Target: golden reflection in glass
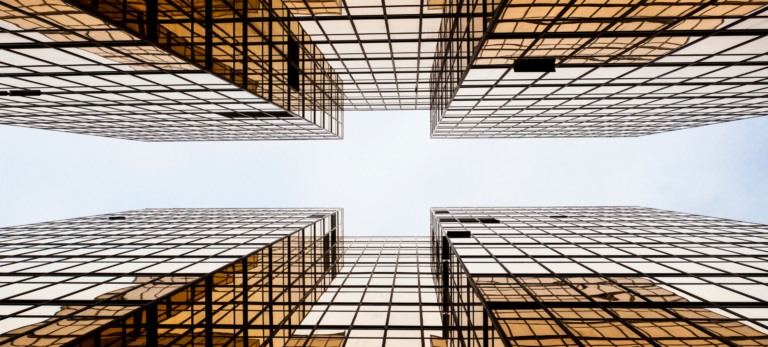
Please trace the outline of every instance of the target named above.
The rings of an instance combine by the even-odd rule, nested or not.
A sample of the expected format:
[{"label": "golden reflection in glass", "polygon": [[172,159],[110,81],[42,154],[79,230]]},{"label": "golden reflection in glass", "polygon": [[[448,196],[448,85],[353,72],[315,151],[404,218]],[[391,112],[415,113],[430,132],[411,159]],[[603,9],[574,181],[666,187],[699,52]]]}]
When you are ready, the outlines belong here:
[{"label": "golden reflection in glass", "polygon": [[[583,63],[637,63],[650,62],[665,54],[672,52],[692,41],[692,36],[657,36],[646,33],[664,30],[676,31],[683,30],[715,30],[725,23],[725,19],[707,17],[728,17],[737,18],[750,14],[768,3],[764,1],[751,1],[745,0],[715,4],[702,0],[681,2],[673,1],[649,1],[639,5],[640,0],[625,0],[597,2],[581,0],[567,7],[569,1],[513,0],[508,3],[494,29],[494,34],[539,33],[584,33],[583,37],[506,38],[487,39],[475,64],[512,64],[517,59],[523,57],[538,58],[545,57],[558,59],[562,63],[578,64]],[[595,39],[595,34],[600,32],[645,32],[633,37],[613,37],[606,35]],[[694,17],[683,18],[690,15]]]},{"label": "golden reflection in glass", "polygon": [[[21,301],[5,301],[0,310],[0,346],[155,346],[200,344],[256,347],[280,331],[281,325],[296,324],[323,292],[342,265],[336,262],[341,249],[340,210],[329,215],[318,210],[259,209],[157,209],[126,212],[117,217],[103,215],[0,230],[7,235],[29,235],[29,229],[35,229],[32,241],[42,249],[59,247],[68,254],[60,258],[47,258],[48,253],[20,260],[39,264],[70,263],[77,269],[62,275],[46,270],[21,274],[10,273],[2,278],[7,289],[9,282],[25,289],[15,294]],[[232,225],[214,222],[238,217],[246,223],[288,221],[290,226],[258,230],[263,224],[246,229],[232,229]],[[87,238],[58,245],[64,227],[67,234],[91,235],[98,228],[100,243],[84,242]],[[203,239],[213,244],[225,240],[238,240],[215,246],[216,251],[186,256],[192,249],[203,250],[207,247],[190,242]],[[159,225],[188,226],[180,237],[167,237],[168,230]],[[266,334],[251,334],[247,324],[258,319]],[[212,238],[215,228],[225,231],[227,236]],[[136,229],[137,225],[149,225],[145,221],[151,221],[152,229]],[[151,254],[167,252],[170,247],[178,249],[155,258]],[[207,236],[189,238],[189,231]],[[168,240],[182,240],[169,247]],[[128,242],[107,242],[121,239],[132,240]],[[140,253],[124,256],[125,251]],[[28,249],[29,245],[19,245],[19,249]],[[131,236],[113,237],[128,232]],[[248,238],[234,237],[239,235],[253,235]],[[136,240],[151,240],[137,245]],[[76,258],[91,253],[90,258]],[[262,242],[245,243],[263,238]],[[98,271],[110,267],[108,272]]]},{"label": "golden reflection in glass", "polygon": [[445,0],[429,0],[427,1],[428,9],[431,10],[442,10],[445,5]]},{"label": "golden reflection in glass", "polygon": [[[218,76],[310,121],[337,135],[342,133],[342,95],[340,80],[298,23],[280,20],[291,16],[287,9],[292,6],[277,0],[268,2],[273,8],[265,8],[266,2],[255,0],[229,2],[213,0],[210,9],[212,23],[210,29],[203,25],[207,11],[204,0],[197,0],[190,3],[176,0],[159,0],[157,4],[157,27],[151,27],[146,1],[118,0],[71,0],[110,19],[116,24],[129,29],[131,34],[60,0],[9,0],[8,4],[37,17],[33,17],[6,7],[0,8],[0,19],[25,30],[46,30],[41,33],[51,40],[59,42],[81,42],[89,40],[110,41],[134,41],[133,47],[121,47],[118,53],[106,48],[90,49],[86,51],[124,65],[129,60],[142,60],[130,63],[130,68],[137,71],[158,70],[200,70],[195,65],[204,67]],[[330,13],[341,8],[331,9],[333,1],[310,1],[312,9],[318,12],[327,7]],[[162,49],[151,47],[143,41],[145,37]],[[165,51],[177,53],[182,59]]]},{"label": "golden reflection in glass", "polygon": [[562,322],[571,332],[575,336],[586,339],[592,338],[615,339],[636,339],[640,337],[622,323],[617,321],[588,320],[582,321],[572,321],[566,320]]},{"label": "golden reflection in glass", "polygon": [[506,335],[517,339],[532,338],[542,338],[565,335],[565,333],[559,325],[554,320],[502,320],[500,324]]},{"label": "golden reflection in glass", "polygon": [[430,339],[431,347],[448,347],[448,345],[446,339],[440,336],[432,335],[431,334]]},{"label": "golden reflection in glass", "polygon": [[[110,25],[99,19],[59,0],[35,0],[31,1],[9,0],[3,2],[37,17],[30,16],[0,4],[0,20],[11,24],[20,30],[33,31],[40,31],[40,35],[54,42],[85,42],[89,39],[97,41],[135,41],[139,44],[139,39],[114,26]],[[116,63],[123,63],[127,60],[133,60],[116,53],[108,48],[100,47],[78,47],[78,48]],[[139,61],[133,61],[136,65],[131,65],[136,70],[149,70],[154,69]],[[157,58],[165,61],[169,61],[175,58],[163,52],[157,52]],[[58,26],[66,28],[72,31],[61,31]],[[133,47],[137,49],[150,49],[142,47]]]},{"label": "golden reflection in glass", "polygon": [[632,322],[631,324],[647,337],[655,339],[688,338],[706,338],[711,336],[685,322],[681,321],[649,321],[647,322]]},{"label": "golden reflection in glass", "polygon": [[[546,309],[492,309],[491,313],[513,346],[548,346],[575,345],[570,338],[575,337],[584,346],[652,346],[651,340],[662,346],[725,346],[716,336],[742,346],[765,346],[768,341],[768,335],[742,322],[733,320],[709,309],[702,308],[613,307],[605,309],[597,307],[551,307]],[[650,279],[635,277],[571,277],[564,280],[557,277],[476,277],[472,278],[479,288],[484,300],[491,306],[516,302],[540,302],[545,306],[551,303],[642,303],[656,302],[663,303],[684,303],[688,300],[653,283]],[[693,324],[685,320],[690,319]]]},{"label": "golden reflection in glass", "polygon": [[[89,334],[88,339],[77,345],[82,347],[103,346],[146,346],[150,341],[157,341],[157,346],[190,346],[199,344],[217,346],[259,347],[268,339],[272,346],[299,346],[308,341],[311,346],[339,347],[343,336],[335,335],[304,337],[290,337],[294,329],[282,329],[283,324],[298,325],[334,278],[340,267],[336,261],[341,252],[332,249],[340,243],[332,244],[330,234],[323,235],[324,228],[320,226],[283,239],[252,255],[202,279],[198,276],[140,276],[133,279],[136,285],[103,294],[93,299],[111,303],[123,301],[153,303],[143,307],[118,305],[78,306],[64,306],[50,319],[5,333],[2,337],[20,337],[2,346],[60,346]],[[102,329],[97,335],[92,334],[95,329]]]},{"label": "golden reflection in glass", "polygon": [[538,300],[548,302],[584,302],[586,298],[582,296],[573,288],[566,283],[562,282],[559,278],[551,277],[520,277],[520,282],[525,284],[525,286]]},{"label": "golden reflection in glass", "polygon": [[[20,10],[34,15],[41,19],[72,30],[101,30],[108,29],[117,30],[117,28],[60,0],[8,0],[3,2]],[[35,18],[25,15],[20,12],[11,10],[5,8],[0,19],[15,25],[24,30],[57,30],[57,27]],[[129,35],[121,37],[131,37]]]},{"label": "golden reflection in glass", "polygon": [[574,63],[598,63],[610,61],[614,63],[641,62],[650,62],[665,54],[673,52],[689,42],[690,37],[664,37],[660,36],[651,38],[643,37],[602,37],[592,40],[588,38],[546,38],[538,40],[532,39],[489,39],[475,64],[511,64],[527,50],[526,57],[537,58],[558,58],[568,56],[573,56],[562,62]]},{"label": "golden reflection in glass", "polygon": [[[611,308],[610,310],[618,317],[624,319],[671,319],[675,317],[664,310],[657,308]],[[712,311],[706,310],[708,312]]]},{"label": "golden reflection in glass", "polygon": [[[430,76],[430,105],[432,124],[436,123],[452,100],[459,82],[463,75],[471,64],[476,47],[482,43],[482,38],[490,29],[490,21],[484,19],[492,16],[500,4],[500,0],[484,1],[477,0],[469,1],[441,0],[429,1],[430,10],[441,8],[447,16],[443,18],[440,26],[439,39],[435,53],[435,58]],[[472,14],[466,17],[462,16],[452,17],[455,13]]]},{"label": "golden reflection in glass", "polygon": [[[59,346],[81,337],[106,324],[139,308],[138,306],[98,305],[89,307],[83,306],[61,306],[60,310],[52,317],[42,322],[29,325],[9,331],[0,336],[4,337],[24,335],[2,346]],[[29,334],[23,335],[31,330],[35,330]]]},{"label": "golden reflection in glass", "polygon": [[294,15],[342,15],[342,5],[340,0],[305,0],[293,0],[284,0],[283,3]]},{"label": "golden reflection in glass", "polygon": [[608,319],[613,317],[608,313],[601,309],[597,308],[562,308],[556,307],[549,310],[555,318],[566,319]]},{"label": "golden reflection in glass", "polygon": [[309,336],[294,335],[285,343],[285,347],[340,347],[345,339],[345,332],[338,332],[340,333],[328,334],[313,334]]},{"label": "golden reflection in glass", "polygon": [[[39,33],[54,42],[84,42],[88,40],[101,41],[135,41],[136,45],[131,46],[95,47],[79,47],[77,48],[117,64],[128,64],[129,68],[135,71],[145,71],[162,69],[167,70],[200,70],[185,61],[169,54],[155,47],[147,46],[136,37],[72,6],[67,4],[60,0],[45,0],[29,1],[11,0],[6,3],[30,14],[34,14],[37,18],[26,15],[18,11],[11,10],[0,5],[0,20],[13,24],[22,30],[37,31],[43,31]],[[61,31],[57,26],[66,28],[72,31]],[[50,25],[42,20],[48,21],[55,25]],[[149,64],[156,64],[156,68]]]},{"label": "golden reflection in glass", "polygon": [[478,280],[481,295],[487,300],[493,302],[532,302],[534,301],[520,285],[515,284],[514,279],[502,277],[490,278],[482,278]]}]

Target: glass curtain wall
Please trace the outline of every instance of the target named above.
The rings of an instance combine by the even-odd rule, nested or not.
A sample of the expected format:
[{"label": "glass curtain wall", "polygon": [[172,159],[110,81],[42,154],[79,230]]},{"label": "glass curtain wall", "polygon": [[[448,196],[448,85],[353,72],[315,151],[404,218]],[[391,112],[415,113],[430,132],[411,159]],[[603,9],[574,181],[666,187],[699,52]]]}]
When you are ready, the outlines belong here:
[{"label": "glass curtain wall", "polygon": [[149,209],[2,229],[2,271],[0,337],[3,346],[240,346],[284,346],[294,331],[291,327],[302,320],[340,270],[337,260],[341,253],[342,211],[333,209]]},{"label": "glass curtain wall", "polygon": [[446,347],[453,327],[444,324],[433,271],[434,263],[430,256],[429,237],[346,237],[344,243],[343,265],[339,274],[330,284],[297,329],[289,343],[290,347],[321,346],[372,347]]},{"label": "glass curtain wall", "polygon": [[[638,0],[597,2],[524,0],[520,1],[502,1],[496,8],[488,32],[478,44],[473,37],[465,38],[462,44],[469,47],[478,46],[472,55],[469,50],[458,51],[448,44],[441,45],[437,55],[443,58],[442,69],[433,69],[432,136],[442,138],[483,137],[609,137],[638,136],[766,115],[764,106],[767,42],[768,29],[765,25],[766,1],[652,1]],[[453,35],[450,28],[441,27],[441,35]],[[450,68],[456,58],[461,62],[456,68]],[[454,78],[442,77],[453,72]]]},{"label": "glass curtain wall", "polygon": [[0,124],[5,124],[148,141],[297,139],[342,138],[343,134],[342,93],[338,78],[298,23],[289,21],[290,15],[279,0],[263,2],[256,0],[230,2],[213,0],[192,2],[156,1],[83,1],[47,0],[36,2],[9,0],[0,4],[0,30],[4,42],[0,50],[1,73],[0,82]]},{"label": "glass curtain wall", "polygon": [[438,208],[432,210],[432,240],[434,257],[442,259],[443,296],[454,309],[452,315],[466,335],[458,337],[465,346],[495,345],[522,346],[768,346],[768,274],[766,270],[768,251],[768,226],[638,207],[589,207],[533,208]]}]

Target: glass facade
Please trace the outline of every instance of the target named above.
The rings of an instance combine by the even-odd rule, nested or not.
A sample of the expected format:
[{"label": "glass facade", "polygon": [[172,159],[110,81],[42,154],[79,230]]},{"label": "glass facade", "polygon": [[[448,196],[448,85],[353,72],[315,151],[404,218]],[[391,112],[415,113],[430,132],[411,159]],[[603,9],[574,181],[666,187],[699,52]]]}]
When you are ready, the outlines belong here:
[{"label": "glass facade", "polygon": [[352,111],[430,109],[430,76],[437,46],[442,40],[439,36],[441,23],[446,17],[441,0],[360,0],[356,1],[296,1],[286,2],[298,21],[338,75],[343,85],[345,100],[344,109]]},{"label": "glass facade", "polygon": [[344,237],[341,209],[148,209],[0,229],[0,346],[58,346],[99,347],[138,346],[263,347],[363,347],[670,346],[768,346],[768,237],[768,226],[639,207],[513,207],[507,208],[433,208],[430,237]]},{"label": "glass facade", "polygon": [[490,1],[486,0],[464,1],[448,0],[443,7],[447,17],[441,23],[439,36],[441,40],[438,45],[430,81],[431,93],[431,121],[433,125],[440,121],[447,108],[451,105],[458,87],[480,52],[481,44],[489,33],[489,28],[494,21],[499,5],[499,0]]},{"label": "glass facade", "polygon": [[7,0],[0,3],[0,124],[20,126],[145,141],[332,139],[343,138],[343,111],[430,109],[432,138],[611,137],[632,137],[768,115],[765,101],[768,96],[768,32],[766,0],[620,0],[614,1],[518,0],[362,0],[349,2],[337,0],[135,0]]},{"label": "glass facade", "polygon": [[[768,43],[764,1],[558,1],[523,0],[502,2],[490,18],[490,34],[466,35],[464,45],[474,50],[455,50],[456,45],[442,44],[438,54],[444,61],[433,73],[432,136],[436,138],[581,137],[619,137],[644,135],[766,115],[765,105]],[[455,35],[450,28],[442,27],[440,35]],[[526,63],[539,65],[538,69],[520,69]]]},{"label": "glass facade", "polygon": [[311,311],[301,323],[295,334],[295,346],[403,347],[445,347],[449,329],[443,324],[440,303],[437,296],[438,289],[435,282],[434,263],[430,256],[430,243],[428,237],[345,237],[343,261],[340,272],[330,284]]},{"label": "glass facade", "polygon": [[457,329],[448,341],[463,346],[764,346],[768,345],[768,240],[768,226],[750,223],[637,207],[564,207],[542,208],[432,208],[432,237],[433,260],[442,262],[439,285]]},{"label": "glass facade", "polygon": [[188,2],[170,0],[120,1],[9,0],[0,3],[0,23],[2,42],[0,61],[0,124],[20,126],[145,141],[258,140],[287,139],[330,139],[343,137],[342,92],[339,79],[299,25],[292,21],[280,0],[268,1],[253,0],[230,2],[213,0]]},{"label": "glass facade", "polygon": [[283,346],[288,344],[295,326],[307,315],[340,270],[338,259],[341,254],[342,211],[338,209],[149,209],[0,229],[0,270],[3,274],[0,278],[0,346],[80,346],[84,347],[151,346]]}]

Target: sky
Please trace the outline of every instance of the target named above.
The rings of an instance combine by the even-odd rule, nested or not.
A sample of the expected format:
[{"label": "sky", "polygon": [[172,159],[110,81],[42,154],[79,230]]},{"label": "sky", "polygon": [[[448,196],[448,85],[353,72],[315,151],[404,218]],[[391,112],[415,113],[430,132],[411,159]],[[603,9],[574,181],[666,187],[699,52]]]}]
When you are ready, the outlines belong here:
[{"label": "sky", "polygon": [[634,205],[768,224],[768,116],[635,138],[570,139],[429,139],[429,113],[425,111],[387,111],[379,112],[345,112],[345,140],[158,143],[147,143],[0,125],[0,227],[146,208],[221,207],[344,207],[345,235],[429,235],[429,207],[454,206],[567,206]]}]

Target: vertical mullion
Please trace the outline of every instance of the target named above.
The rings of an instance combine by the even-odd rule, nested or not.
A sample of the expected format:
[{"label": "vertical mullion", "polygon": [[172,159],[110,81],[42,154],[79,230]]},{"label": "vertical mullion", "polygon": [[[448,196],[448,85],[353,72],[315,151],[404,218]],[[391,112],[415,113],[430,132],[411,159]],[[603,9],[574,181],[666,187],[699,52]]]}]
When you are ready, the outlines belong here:
[{"label": "vertical mullion", "polygon": [[274,320],[273,284],[273,246],[270,246],[268,253],[268,306],[268,315],[269,335],[270,341],[267,342],[271,345],[271,339],[275,332],[274,323],[273,318]]},{"label": "vertical mullion", "polygon": [[157,42],[158,38],[158,0],[147,0],[147,10],[146,14],[147,18],[147,23],[146,38],[153,42]]},{"label": "vertical mullion", "polygon": [[[274,70],[274,57],[276,48],[275,47],[273,39],[273,24],[274,16],[272,11],[266,11],[269,19],[267,23],[268,23],[267,37],[268,47],[267,45],[268,53],[268,60],[269,62],[267,72],[268,70],[268,101],[273,102],[273,98]],[[270,259],[271,262],[271,256]]]},{"label": "vertical mullion", "polygon": [[249,335],[248,332],[248,316],[249,306],[248,299],[249,301],[248,264],[248,257],[244,257],[242,261],[242,272],[241,270],[242,278],[242,307],[243,315],[242,320],[243,324],[242,329],[242,337],[244,342],[243,346],[248,346]]},{"label": "vertical mullion", "polygon": [[245,91],[249,90],[248,79],[248,34],[249,24],[248,20],[249,16],[248,12],[249,10],[248,6],[249,0],[243,0],[241,19],[242,31],[242,64],[242,86]]},{"label": "vertical mullion", "polygon": [[205,0],[205,66],[209,71],[213,72],[213,7],[212,0]]},{"label": "vertical mullion", "polygon": [[488,321],[488,310],[484,309],[482,311],[483,315],[482,316],[483,323],[482,321],[483,327],[483,347],[489,347],[489,341],[488,336],[489,332]]},{"label": "vertical mullion", "polygon": [[213,276],[209,276],[205,281],[205,333],[205,337],[206,347],[213,347],[213,314],[212,303],[213,297],[212,293],[213,289],[212,280],[213,282]]},{"label": "vertical mullion", "polygon": [[[158,347],[158,318],[157,305],[153,304],[147,307],[146,312],[146,335],[147,347]],[[137,315],[137,317],[141,317],[141,315]]]}]

